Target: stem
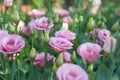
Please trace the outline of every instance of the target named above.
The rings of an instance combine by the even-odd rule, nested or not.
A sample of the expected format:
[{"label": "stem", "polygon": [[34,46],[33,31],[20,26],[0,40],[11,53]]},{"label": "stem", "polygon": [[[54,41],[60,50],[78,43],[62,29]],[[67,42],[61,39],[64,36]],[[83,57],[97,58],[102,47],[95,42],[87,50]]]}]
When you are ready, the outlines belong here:
[{"label": "stem", "polygon": [[[18,58],[19,57],[17,57],[16,61],[17,73],[17,80],[19,80],[19,72],[18,61],[17,62]],[[17,55],[17,53],[15,54]]]}]

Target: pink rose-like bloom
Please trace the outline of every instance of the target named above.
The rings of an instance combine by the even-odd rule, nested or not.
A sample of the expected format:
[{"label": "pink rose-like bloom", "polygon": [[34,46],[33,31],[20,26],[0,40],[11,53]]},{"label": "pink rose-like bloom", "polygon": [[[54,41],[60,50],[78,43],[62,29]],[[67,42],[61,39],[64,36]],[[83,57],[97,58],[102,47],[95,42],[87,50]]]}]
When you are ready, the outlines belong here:
[{"label": "pink rose-like bloom", "polygon": [[12,6],[13,2],[13,0],[4,0],[4,5],[8,7],[11,6]]},{"label": "pink rose-like bloom", "polygon": [[[45,54],[44,52],[39,53],[41,54],[37,54],[33,62],[33,64],[39,66],[40,67],[44,67]],[[53,60],[54,63],[55,57],[49,54],[47,54],[47,61]]]},{"label": "pink rose-like bloom", "polygon": [[33,9],[32,11],[28,12],[28,15],[34,18],[34,17],[38,17],[44,15],[46,13],[44,12],[46,11],[42,10]]},{"label": "pink rose-like bloom", "polygon": [[25,27],[23,32],[25,36],[26,35],[29,35],[30,33],[30,28],[29,27]]},{"label": "pink rose-like bloom", "polygon": [[98,33],[98,36],[101,41],[105,42],[108,37],[110,37],[110,33],[111,34],[109,30],[105,29],[101,29]]},{"label": "pink rose-like bloom", "polygon": [[63,17],[62,20],[63,23],[72,23],[73,21],[74,20],[70,17]]},{"label": "pink rose-like bloom", "polygon": [[4,36],[9,35],[7,30],[0,30],[0,41],[1,39],[1,38],[6,37]]},{"label": "pink rose-like bloom", "polygon": [[44,17],[41,17],[41,18],[33,20],[29,22],[28,26],[35,30],[44,30],[52,28],[54,25],[54,23],[52,22],[48,23],[48,18]]},{"label": "pink rose-like bloom", "polygon": [[85,60],[89,62],[95,62],[97,59],[98,58],[101,56],[100,53],[102,49],[101,46],[97,45],[99,44],[87,42],[82,44],[77,48],[77,52],[79,56],[80,56]]},{"label": "pink rose-like bloom", "polygon": [[55,35],[57,37],[65,38],[69,40],[72,40],[76,38],[76,34],[68,30],[60,30],[56,32]]},{"label": "pink rose-like bloom", "polygon": [[73,64],[65,63],[59,67],[56,72],[57,79],[60,80],[89,80],[88,77],[88,76],[84,69],[83,70],[80,66]]},{"label": "pink rose-like bloom", "polygon": [[62,38],[55,37],[51,37],[49,43],[49,44],[53,50],[55,50],[57,52],[64,52],[68,49],[71,49],[73,45],[71,42],[66,39]]},{"label": "pink rose-like bloom", "polygon": [[55,13],[61,16],[68,16],[69,15],[69,11],[68,11],[64,9],[58,9],[54,12],[57,12]]},{"label": "pink rose-like bloom", "polygon": [[0,52],[4,54],[4,55],[9,54],[13,54],[18,52],[22,50],[21,49],[25,46],[25,42],[23,38],[21,36],[14,34],[10,34],[12,35],[8,35],[3,38],[2,39],[0,42]]},{"label": "pink rose-like bloom", "polygon": [[71,54],[68,52],[64,52],[62,53],[63,55],[64,61],[67,63],[71,61]]}]

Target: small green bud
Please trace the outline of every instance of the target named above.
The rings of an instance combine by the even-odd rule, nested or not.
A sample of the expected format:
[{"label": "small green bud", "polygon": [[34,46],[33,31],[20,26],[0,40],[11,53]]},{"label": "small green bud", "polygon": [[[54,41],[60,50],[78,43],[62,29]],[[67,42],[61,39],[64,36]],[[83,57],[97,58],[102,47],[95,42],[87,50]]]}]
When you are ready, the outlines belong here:
[{"label": "small green bud", "polygon": [[10,31],[13,32],[15,32],[15,27],[10,23],[8,23]]},{"label": "small green bud", "polygon": [[34,59],[34,58],[36,55],[36,49],[34,48],[32,48],[30,52],[30,58]]},{"label": "small green bud", "polygon": [[93,18],[94,17],[90,17],[88,22],[87,25],[88,30],[92,30],[95,26],[95,22]]},{"label": "small green bud", "polygon": [[20,19],[19,14],[18,10],[17,12],[16,10],[12,15],[11,17],[14,22],[17,23],[18,23],[19,19]]},{"label": "small green bud", "polygon": [[112,31],[116,31],[118,28],[119,22],[117,22],[119,21],[115,22],[111,28]]},{"label": "small green bud", "polygon": [[71,57],[73,63],[76,63],[76,52],[74,50]]},{"label": "small green bud", "polygon": [[79,21],[82,22],[83,22],[83,16],[80,16]]},{"label": "small green bud", "polygon": [[59,54],[59,55],[56,61],[56,66],[58,67],[63,64],[64,60],[63,59],[63,54]]},{"label": "small green bud", "polygon": [[47,42],[48,42],[50,38],[49,37],[49,31],[48,29],[45,33],[44,41]]},{"label": "small green bud", "polygon": [[56,63],[55,63],[52,68],[52,71],[55,73],[57,69]]},{"label": "small green bud", "polygon": [[106,28],[106,26],[104,22],[103,21],[101,27],[104,28]]}]

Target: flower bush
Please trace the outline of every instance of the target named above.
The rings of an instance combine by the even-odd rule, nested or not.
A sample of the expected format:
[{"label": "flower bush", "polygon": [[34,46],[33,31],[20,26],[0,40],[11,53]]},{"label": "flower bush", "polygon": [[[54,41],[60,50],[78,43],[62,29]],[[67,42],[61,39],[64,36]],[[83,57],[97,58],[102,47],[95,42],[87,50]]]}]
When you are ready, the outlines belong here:
[{"label": "flower bush", "polygon": [[63,0],[25,0],[27,1],[21,0],[1,0],[0,9],[0,80],[119,80],[120,78],[120,65],[119,67],[120,61],[120,43],[119,45],[120,37],[120,32],[119,23],[120,19],[119,12],[119,6],[115,5],[120,3],[115,2],[98,0],[68,0],[73,3],[68,5],[67,0],[61,1]]}]

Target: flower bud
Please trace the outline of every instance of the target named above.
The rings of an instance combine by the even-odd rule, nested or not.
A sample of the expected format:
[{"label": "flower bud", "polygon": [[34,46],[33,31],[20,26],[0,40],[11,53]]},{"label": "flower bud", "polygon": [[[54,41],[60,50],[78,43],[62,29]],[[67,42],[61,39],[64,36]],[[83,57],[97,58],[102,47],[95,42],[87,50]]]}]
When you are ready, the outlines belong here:
[{"label": "flower bud", "polygon": [[34,48],[32,48],[30,52],[30,58],[32,58],[33,59],[36,55],[36,49]]},{"label": "flower bud", "polygon": [[112,31],[116,31],[118,27],[119,23],[118,21],[116,22],[115,22],[111,28]]},{"label": "flower bud", "polygon": [[101,27],[104,28],[106,28],[106,26],[104,22],[103,21]]},{"label": "flower bud", "polygon": [[50,38],[49,37],[49,33],[48,29],[45,33],[44,41],[47,42],[48,42]]},{"label": "flower bud", "polygon": [[75,51],[73,51],[72,56],[71,58],[73,63],[76,63],[76,55]]},{"label": "flower bud", "polygon": [[12,6],[13,2],[13,0],[4,0],[4,3],[3,4],[7,7],[8,7]]},{"label": "flower bud", "polygon": [[12,15],[11,17],[14,22],[17,23],[18,23],[19,19],[20,19],[19,14],[18,10],[17,12],[16,10]]},{"label": "flower bud", "polygon": [[57,68],[56,63],[55,63],[52,68],[52,71],[55,72],[56,72]]},{"label": "flower bud", "polygon": [[117,44],[117,40],[113,37],[109,37],[109,39],[108,37],[104,44],[103,49],[105,52],[109,54],[110,52],[114,52],[115,49]]},{"label": "flower bud", "polygon": [[95,20],[94,22],[93,17],[90,17],[88,22],[87,25],[88,30],[92,30],[95,26]]},{"label": "flower bud", "polygon": [[68,29],[68,23],[63,23],[61,29],[66,30]]},{"label": "flower bud", "polygon": [[58,67],[63,64],[64,60],[63,59],[63,54],[59,54],[59,55],[56,61],[56,66]]},{"label": "flower bud", "polygon": [[79,21],[83,22],[83,16],[80,16]]}]

